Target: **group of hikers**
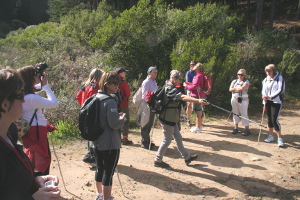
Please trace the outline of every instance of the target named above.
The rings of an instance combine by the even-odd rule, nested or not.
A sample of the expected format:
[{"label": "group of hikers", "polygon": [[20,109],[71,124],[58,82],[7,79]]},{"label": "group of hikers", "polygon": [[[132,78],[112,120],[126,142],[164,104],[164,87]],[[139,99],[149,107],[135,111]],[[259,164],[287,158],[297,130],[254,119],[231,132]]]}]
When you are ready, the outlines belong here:
[{"label": "group of hikers", "polygon": [[[1,135],[0,140],[0,187],[1,199],[42,199],[59,198],[61,191],[57,188],[58,178],[49,174],[51,158],[47,133],[56,130],[47,120],[42,111],[45,108],[52,108],[58,105],[58,101],[48,84],[47,74],[37,66],[25,66],[17,70],[7,69],[0,70],[0,101],[1,105],[0,112]],[[147,76],[140,88],[141,98],[138,103],[137,117],[141,126],[141,148],[152,149],[156,146],[151,140],[150,134],[156,115],[162,128],[163,138],[158,148],[154,161],[154,167],[169,168],[170,164],[164,163],[163,158],[170,144],[174,138],[178,150],[186,165],[197,159],[197,154],[192,155],[185,149],[180,131],[180,116],[183,109],[186,113],[186,125],[191,127],[191,110],[196,113],[195,127],[190,128],[191,132],[198,133],[202,132],[203,105],[208,105],[205,92],[203,91],[204,83],[204,64],[191,60],[190,68],[186,73],[184,82],[184,74],[177,70],[171,70],[169,79],[165,83],[163,90],[164,109],[157,115],[150,109],[147,102],[148,94],[157,91],[159,87],[156,81],[158,69],[152,66],[147,69]],[[114,172],[119,160],[121,145],[129,145],[133,143],[128,137],[130,116],[129,109],[129,99],[131,95],[130,87],[126,79],[127,69],[120,68],[115,71],[109,71],[105,72],[100,69],[93,69],[88,78],[83,84],[76,97],[80,106],[84,104],[85,100],[97,94],[100,99],[100,125],[103,131],[97,140],[88,142],[88,152],[82,160],[96,168],[95,177],[97,192],[95,200],[113,200],[112,194],[112,185]],[[284,80],[274,65],[270,64],[265,67],[267,77],[263,80],[262,99],[268,119],[269,136],[264,140],[268,143],[274,141],[274,128],[277,135],[278,147],[285,147],[281,134],[281,128],[278,118],[282,105],[281,95],[285,88]],[[237,78],[231,82],[229,89],[232,94],[231,102],[232,106],[232,112],[242,115],[242,125],[245,126],[244,136],[250,135],[248,115],[248,107],[249,103],[248,90],[250,85],[245,68],[237,71]],[[30,130],[19,138],[23,141],[24,152],[18,143],[18,136],[14,122],[21,117],[30,125]],[[233,119],[234,127],[232,134],[238,134],[239,117],[234,114]],[[52,181],[56,182],[54,186],[44,187],[45,182]],[[37,91],[46,91],[46,97],[39,96]]]}]

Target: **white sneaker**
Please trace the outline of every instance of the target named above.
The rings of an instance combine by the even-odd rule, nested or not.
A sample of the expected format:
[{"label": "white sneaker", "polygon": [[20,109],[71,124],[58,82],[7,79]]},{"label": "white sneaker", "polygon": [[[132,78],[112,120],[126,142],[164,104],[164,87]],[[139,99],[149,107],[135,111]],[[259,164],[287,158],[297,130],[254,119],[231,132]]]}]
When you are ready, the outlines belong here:
[{"label": "white sneaker", "polygon": [[202,130],[202,125],[200,128],[196,127],[191,128],[190,131],[196,133],[200,133]]},{"label": "white sneaker", "polygon": [[94,199],[97,200],[104,200],[103,195],[104,194],[97,194],[96,198]]},{"label": "white sneaker", "polygon": [[278,138],[278,147],[284,147],[284,143],[282,138]]},{"label": "white sneaker", "polygon": [[274,136],[270,135],[264,140],[264,141],[268,143],[275,141],[274,140]]}]

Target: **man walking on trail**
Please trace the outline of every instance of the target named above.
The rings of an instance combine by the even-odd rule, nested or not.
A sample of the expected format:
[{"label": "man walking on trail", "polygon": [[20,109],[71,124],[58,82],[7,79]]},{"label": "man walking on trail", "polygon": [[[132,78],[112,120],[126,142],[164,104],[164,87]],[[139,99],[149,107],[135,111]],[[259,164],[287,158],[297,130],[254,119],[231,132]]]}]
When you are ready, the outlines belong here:
[{"label": "man walking on trail", "polygon": [[[196,64],[196,63],[193,59],[190,63],[190,70],[187,71],[186,76],[186,82],[191,83],[192,83],[192,81],[194,77],[195,75],[196,77],[196,74],[194,70],[193,69]],[[187,123],[186,121],[187,126],[188,126],[192,125],[190,123],[190,119],[192,107],[192,103],[188,102],[187,101],[187,106],[186,113]],[[190,91],[188,88],[187,90],[187,96],[192,96],[190,95]]]},{"label": "man walking on trail", "polygon": [[116,71],[120,80],[119,87],[120,92],[122,99],[122,104],[121,102],[119,106],[120,106],[121,112],[126,113],[126,116],[127,120],[126,120],[122,129],[123,138],[121,139],[123,145],[133,144],[131,140],[128,140],[129,124],[130,118],[128,104],[128,100],[131,94],[130,88],[127,82],[127,81],[123,80],[126,78],[127,70],[123,69],[124,68],[120,68]]},{"label": "man walking on trail", "polygon": [[[157,84],[155,79],[157,78],[158,71],[156,67],[154,67],[150,66],[147,72],[148,75],[147,78],[143,81],[142,86],[142,99],[145,100],[146,100],[146,95],[147,91],[149,92],[153,92],[157,90],[158,88]],[[150,146],[151,144],[150,149],[154,147],[156,145],[153,143],[151,143],[150,138],[150,133],[154,120],[155,114],[152,112],[150,112],[149,119],[148,123],[143,127],[141,129],[141,138],[142,136],[141,146],[142,148],[149,149],[149,144]]]}]

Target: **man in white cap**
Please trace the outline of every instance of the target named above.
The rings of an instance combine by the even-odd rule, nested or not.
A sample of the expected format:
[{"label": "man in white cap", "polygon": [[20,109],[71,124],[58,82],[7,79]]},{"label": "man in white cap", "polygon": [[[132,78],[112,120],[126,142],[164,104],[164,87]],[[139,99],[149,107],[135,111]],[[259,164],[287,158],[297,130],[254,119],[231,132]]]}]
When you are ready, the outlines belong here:
[{"label": "man in white cap", "polygon": [[[142,99],[146,100],[146,95],[147,91],[149,92],[153,92],[157,90],[158,88],[157,84],[155,79],[157,78],[158,71],[156,67],[151,66],[151,67],[148,68],[147,74],[148,74],[146,79],[143,81],[142,86]],[[150,142],[150,133],[154,120],[155,114],[151,112],[150,111],[149,119],[148,123],[143,127],[141,129],[141,136],[142,138],[141,143],[141,147],[147,149],[149,149],[149,145],[151,145],[150,150],[155,144]]]}]

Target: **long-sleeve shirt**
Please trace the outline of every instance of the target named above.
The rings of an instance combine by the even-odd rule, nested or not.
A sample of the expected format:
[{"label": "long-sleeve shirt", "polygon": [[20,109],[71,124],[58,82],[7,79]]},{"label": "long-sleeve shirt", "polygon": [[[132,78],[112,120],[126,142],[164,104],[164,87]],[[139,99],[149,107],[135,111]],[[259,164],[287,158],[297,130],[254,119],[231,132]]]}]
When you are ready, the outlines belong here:
[{"label": "long-sleeve shirt", "polygon": [[[104,131],[97,141],[97,148],[99,151],[115,149],[120,149],[121,145],[121,139],[120,135],[119,130],[124,124],[124,119],[119,119],[119,115],[116,101],[115,100],[111,98],[107,98],[107,99],[102,100],[100,106],[100,125],[101,127]],[[100,95],[100,100],[106,96],[104,94],[102,98]]]},{"label": "long-sleeve shirt", "polygon": [[265,95],[269,97],[271,98],[267,100],[273,101],[275,103],[282,104],[282,102],[279,95],[283,93],[285,89],[285,85],[283,77],[277,72],[273,78],[272,80],[272,78],[268,76],[263,80],[262,85],[263,83],[262,93],[263,97]]},{"label": "long-sleeve shirt", "polygon": [[192,84],[190,85],[186,85],[186,88],[190,90],[191,92],[191,96],[194,97],[206,97],[205,93],[204,93],[202,88],[204,87],[204,72],[201,72],[199,73],[195,76],[194,77],[192,81]]},{"label": "long-sleeve shirt", "polygon": [[123,108],[128,107],[128,100],[131,94],[130,88],[127,82],[128,81],[126,81],[121,78],[122,81],[121,82],[119,85],[120,92],[122,97],[122,103],[120,104],[120,108]]},{"label": "long-sleeve shirt", "polygon": [[149,92],[153,92],[157,90],[158,88],[156,81],[157,80],[153,80],[148,77],[143,81],[142,86],[142,99],[146,100],[145,97],[146,97],[146,93],[147,91]]},{"label": "long-sleeve shirt", "polygon": [[[38,125],[41,126],[45,126],[47,125],[47,121],[43,113],[42,112],[42,108],[53,108],[57,106],[58,106],[58,101],[53,92],[49,86],[50,85],[46,85],[42,87],[45,92],[46,92],[47,98],[45,98],[39,95],[35,94],[29,94],[25,95],[25,101],[22,105],[23,108],[22,113],[22,117],[29,123],[35,111],[35,109],[38,109],[36,113],[37,115]],[[35,118],[34,118],[32,123],[31,125],[36,127],[37,123],[37,122]]]}]

